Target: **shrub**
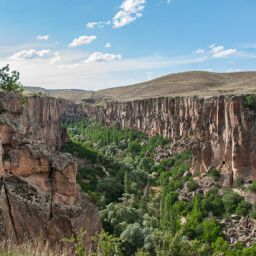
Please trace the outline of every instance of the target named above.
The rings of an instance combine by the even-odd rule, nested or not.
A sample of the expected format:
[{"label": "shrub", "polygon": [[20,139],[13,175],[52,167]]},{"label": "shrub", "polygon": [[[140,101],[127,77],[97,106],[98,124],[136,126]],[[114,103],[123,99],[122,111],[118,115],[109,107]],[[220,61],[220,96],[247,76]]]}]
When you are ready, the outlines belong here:
[{"label": "shrub", "polygon": [[219,181],[219,180],[221,176],[219,171],[215,168],[210,168],[209,172],[208,170],[208,175],[212,177],[216,182]]},{"label": "shrub", "polygon": [[249,190],[252,192],[256,192],[256,181],[255,181],[249,186]]},{"label": "shrub", "polygon": [[132,141],[134,142],[129,143],[128,148],[129,152],[134,156],[138,155],[139,154],[141,150],[141,145],[136,141]]},{"label": "shrub", "polygon": [[247,202],[244,200],[243,200],[239,203],[238,204],[236,210],[236,214],[241,215],[239,216],[244,216],[248,215],[252,208],[251,204]]},{"label": "shrub", "polygon": [[203,208],[208,212],[212,212],[214,216],[215,216],[219,217],[223,215],[223,211],[224,205],[222,199],[222,198],[218,193],[218,192],[217,188],[213,188],[206,193],[205,197],[202,201]]},{"label": "shrub", "polygon": [[256,96],[255,94],[253,95],[248,95],[244,96],[244,106],[249,108],[254,109],[256,108]]},{"label": "shrub", "polygon": [[197,182],[192,179],[190,180],[186,183],[186,185],[187,187],[190,192],[195,191],[198,187],[198,186]]},{"label": "shrub", "polygon": [[211,219],[207,219],[203,220],[203,221],[199,227],[200,233],[201,233],[200,235],[201,241],[210,243],[210,244],[216,241],[218,237],[221,237],[222,235],[221,227],[220,225],[215,218],[209,218]]},{"label": "shrub", "polygon": [[240,195],[236,193],[231,190],[226,190],[224,194],[222,199],[223,201],[226,213],[229,214],[235,213],[236,209],[238,206],[238,205],[243,199]]},{"label": "shrub", "polygon": [[7,65],[0,69],[0,88],[4,91],[22,93],[24,89],[22,84],[19,81],[19,76],[20,76],[19,72],[15,71],[10,72],[10,70],[9,65]]}]

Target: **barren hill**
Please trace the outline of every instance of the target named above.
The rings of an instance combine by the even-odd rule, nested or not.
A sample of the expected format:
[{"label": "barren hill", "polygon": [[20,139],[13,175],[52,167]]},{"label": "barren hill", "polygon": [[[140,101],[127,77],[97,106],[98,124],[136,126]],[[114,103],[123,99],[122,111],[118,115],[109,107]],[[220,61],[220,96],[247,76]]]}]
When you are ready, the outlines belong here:
[{"label": "barren hill", "polygon": [[[256,72],[217,73],[198,71],[194,71],[192,72],[186,72],[167,75],[153,80],[133,85],[107,89],[94,92],[93,91],[73,90],[47,90],[42,92],[56,97],[60,97],[77,101],[81,101],[83,100],[94,103],[98,103],[104,100],[110,100],[127,101],[146,98],[154,98],[164,96],[192,96],[196,95],[207,96],[226,94],[235,94],[256,93]],[[26,89],[30,92],[35,92],[35,86],[31,91],[31,87]]]}]

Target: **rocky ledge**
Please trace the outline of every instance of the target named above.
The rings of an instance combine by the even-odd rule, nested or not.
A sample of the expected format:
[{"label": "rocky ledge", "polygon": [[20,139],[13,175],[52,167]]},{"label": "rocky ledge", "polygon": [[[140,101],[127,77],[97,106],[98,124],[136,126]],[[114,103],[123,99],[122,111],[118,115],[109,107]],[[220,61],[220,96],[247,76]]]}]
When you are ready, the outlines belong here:
[{"label": "rocky ledge", "polygon": [[92,237],[102,229],[97,208],[85,194],[81,193],[76,181],[77,164],[72,156],[58,151],[63,142],[67,140],[66,132],[61,127],[62,106],[70,106],[55,98],[41,98],[36,101],[35,97],[31,99],[25,108],[21,98],[16,95],[0,93],[0,196],[0,239],[9,239],[20,241],[26,238],[34,238],[39,235],[42,239],[54,242],[59,242],[64,238],[78,233],[82,230],[86,231],[85,242],[89,248]]}]

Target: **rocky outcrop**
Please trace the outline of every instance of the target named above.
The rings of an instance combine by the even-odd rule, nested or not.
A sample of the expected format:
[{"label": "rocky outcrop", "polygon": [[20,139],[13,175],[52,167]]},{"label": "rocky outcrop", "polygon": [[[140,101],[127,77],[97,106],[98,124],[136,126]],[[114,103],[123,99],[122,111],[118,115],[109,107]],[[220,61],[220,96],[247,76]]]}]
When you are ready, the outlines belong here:
[{"label": "rocky outcrop", "polygon": [[53,242],[60,242],[63,238],[78,234],[81,229],[86,231],[85,241],[87,246],[91,246],[91,238],[100,231],[101,227],[98,211],[96,207],[85,194],[81,193],[76,181],[77,163],[71,155],[56,151],[68,139],[65,130],[61,128],[62,117],[67,113],[73,103],[52,98],[34,97],[30,99],[26,108],[22,103],[22,99],[13,94],[2,94],[0,96],[1,107],[0,122],[0,240],[9,238],[15,241],[20,241],[26,238],[34,238],[39,235],[45,240]]},{"label": "rocky outcrop", "polygon": [[192,171],[204,173],[212,166],[217,167],[222,173],[225,178],[224,184],[229,186],[239,177],[250,180],[256,179],[256,112],[244,107],[243,100],[243,96],[217,96],[204,98],[196,97],[190,97],[160,98],[134,101],[132,102],[111,102],[107,103],[103,106],[93,107],[84,107],[84,111],[90,116],[96,117],[99,121],[110,124],[116,123],[122,128],[130,128],[142,131],[149,135],[160,134],[166,137],[172,138],[174,142],[174,147],[180,148],[180,144],[192,150],[194,158]]},{"label": "rocky outcrop", "polygon": [[252,219],[248,217],[241,217],[234,215],[230,216],[232,217],[222,220],[221,224],[223,224],[224,228],[224,233],[230,244],[236,244],[237,242],[241,242],[247,246],[248,247],[252,246],[256,241],[256,220]]}]

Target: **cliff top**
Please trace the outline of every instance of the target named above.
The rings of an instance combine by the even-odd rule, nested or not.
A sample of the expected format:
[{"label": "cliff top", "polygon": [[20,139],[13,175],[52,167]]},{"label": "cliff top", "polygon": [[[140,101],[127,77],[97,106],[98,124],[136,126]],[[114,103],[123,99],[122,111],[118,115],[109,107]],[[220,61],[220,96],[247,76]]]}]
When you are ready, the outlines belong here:
[{"label": "cliff top", "polygon": [[127,101],[139,99],[152,98],[167,96],[213,96],[227,94],[237,94],[235,95],[250,93],[256,93],[256,72],[246,72],[224,73],[217,73],[198,71],[191,72],[188,72],[172,74],[138,84],[101,90],[96,92],[79,90],[47,90],[42,88],[28,87],[25,89],[30,93],[40,92],[54,96],[74,100],[78,102],[83,100],[90,103],[98,103],[107,100]]}]

